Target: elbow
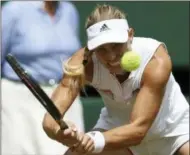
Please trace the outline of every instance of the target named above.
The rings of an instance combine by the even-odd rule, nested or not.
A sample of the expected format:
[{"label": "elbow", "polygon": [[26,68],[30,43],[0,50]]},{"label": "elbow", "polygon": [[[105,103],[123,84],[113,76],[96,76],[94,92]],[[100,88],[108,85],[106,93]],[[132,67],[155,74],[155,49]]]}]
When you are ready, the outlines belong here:
[{"label": "elbow", "polygon": [[48,132],[50,129],[50,127],[47,122],[47,116],[48,118],[47,114],[48,116],[47,112],[44,116],[42,123],[42,127],[44,131],[48,136],[49,138],[49,134],[48,133],[50,132]]},{"label": "elbow", "polygon": [[47,114],[45,114],[42,122],[42,127],[45,133],[47,133],[49,127],[46,120],[47,115],[46,117]]},{"label": "elbow", "polygon": [[134,140],[135,138],[134,145],[140,145],[143,140],[145,137],[146,133],[142,131],[137,131],[135,135],[135,136]]},{"label": "elbow", "polygon": [[133,145],[137,145],[141,144],[145,137],[147,132],[146,128],[143,126],[134,125],[133,132],[133,143],[134,141]]},{"label": "elbow", "polygon": [[145,119],[142,118],[134,121],[131,121],[131,122],[130,126],[131,124],[132,134],[133,132],[134,145],[138,145],[142,143],[142,142],[145,138],[149,129],[151,125],[151,123],[150,122],[145,120]]},{"label": "elbow", "polygon": [[50,122],[51,118],[49,117],[51,117],[47,112],[44,116],[42,123],[42,127],[44,131],[48,137],[54,140],[55,139],[54,135],[52,131],[52,126]]}]

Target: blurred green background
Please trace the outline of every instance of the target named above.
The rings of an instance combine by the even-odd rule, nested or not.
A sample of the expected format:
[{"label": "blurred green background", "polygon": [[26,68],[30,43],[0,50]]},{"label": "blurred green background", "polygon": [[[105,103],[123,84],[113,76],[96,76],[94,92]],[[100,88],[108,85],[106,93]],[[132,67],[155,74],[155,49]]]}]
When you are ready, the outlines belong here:
[{"label": "blurred green background", "polygon": [[[180,85],[184,94],[188,97],[186,98],[189,99],[189,36],[189,2],[182,2],[178,1],[174,2],[164,1],[156,2],[126,1],[122,1],[118,2],[108,1],[104,2],[98,1],[73,1],[77,8],[79,13],[80,19],[80,36],[83,46],[86,44],[86,35],[84,27],[86,18],[96,6],[98,4],[102,4],[104,3],[111,4],[118,7],[127,13],[130,26],[135,29],[135,35],[145,37],[151,37],[159,40],[164,42],[167,46],[169,52],[173,63],[173,73],[176,79]],[[103,107],[103,103],[101,99],[93,88],[87,86],[87,92],[90,97],[86,98],[82,97],[82,101],[84,109],[85,125],[86,130],[91,129],[95,124],[99,114],[101,107]]]}]

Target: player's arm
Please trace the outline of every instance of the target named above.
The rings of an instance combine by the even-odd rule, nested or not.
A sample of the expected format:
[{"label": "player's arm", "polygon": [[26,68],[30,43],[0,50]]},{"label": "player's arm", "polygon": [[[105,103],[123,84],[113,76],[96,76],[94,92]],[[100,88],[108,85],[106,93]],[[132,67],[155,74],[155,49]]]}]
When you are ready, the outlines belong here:
[{"label": "player's arm", "polygon": [[136,99],[131,115],[130,124],[119,127],[108,131],[103,133],[106,142],[105,144],[105,148],[103,149],[116,149],[140,144],[156,117],[159,111],[167,82],[169,78],[171,72],[172,66],[171,61],[169,57],[165,48],[161,45],[157,50],[157,51],[151,60],[146,67],[145,70],[143,74],[142,80],[141,87]]},{"label": "player's arm", "polygon": [[[58,86],[53,93],[52,97],[51,98],[56,106],[59,110],[63,117],[64,117],[64,115],[72,104],[76,97],[79,95],[81,82],[81,77],[79,76],[73,76],[66,74],[64,74],[64,75]],[[61,136],[56,134],[57,130],[60,128],[59,126],[47,112],[44,117],[43,123],[43,127],[46,133],[50,138],[55,139],[61,138]],[[69,60],[68,65],[73,66],[78,66],[82,65],[82,63],[84,55],[84,49],[81,49],[73,55],[71,59]]]}]

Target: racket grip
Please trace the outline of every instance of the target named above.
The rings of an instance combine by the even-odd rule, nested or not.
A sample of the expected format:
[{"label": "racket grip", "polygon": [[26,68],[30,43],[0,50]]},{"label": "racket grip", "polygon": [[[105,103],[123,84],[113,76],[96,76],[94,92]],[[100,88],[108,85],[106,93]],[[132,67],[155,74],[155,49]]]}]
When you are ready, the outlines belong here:
[{"label": "racket grip", "polygon": [[61,130],[64,130],[68,128],[68,126],[62,119],[58,121],[60,122],[59,123]]}]

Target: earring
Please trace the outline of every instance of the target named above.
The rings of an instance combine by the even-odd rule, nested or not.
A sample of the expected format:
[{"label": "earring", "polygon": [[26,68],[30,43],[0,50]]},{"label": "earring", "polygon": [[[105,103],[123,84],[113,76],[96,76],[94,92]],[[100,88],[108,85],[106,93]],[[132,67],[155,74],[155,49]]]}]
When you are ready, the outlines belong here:
[{"label": "earring", "polygon": [[90,54],[90,51],[86,48],[88,47],[85,47],[84,58],[84,59],[82,63],[84,66],[88,63],[88,58]]},{"label": "earring", "polygon": [[84,67],[88,62],[88,60],[86,59],[84,59],[82,63],[83,63]]}]

